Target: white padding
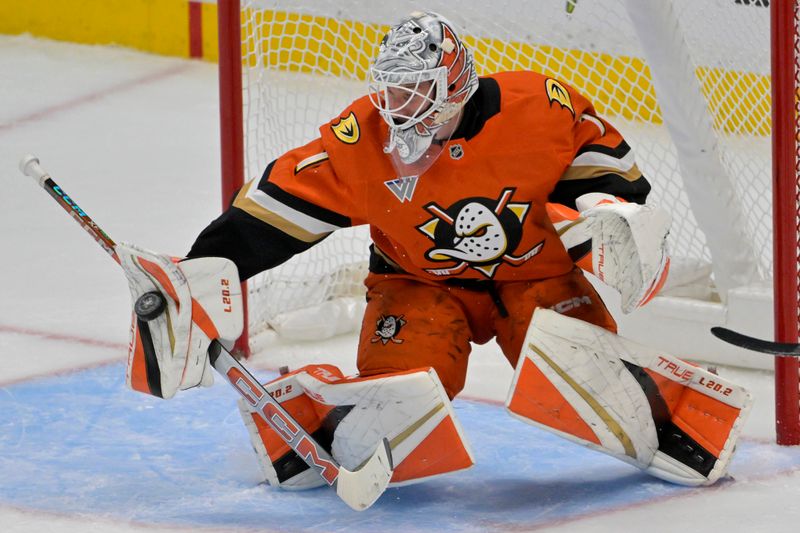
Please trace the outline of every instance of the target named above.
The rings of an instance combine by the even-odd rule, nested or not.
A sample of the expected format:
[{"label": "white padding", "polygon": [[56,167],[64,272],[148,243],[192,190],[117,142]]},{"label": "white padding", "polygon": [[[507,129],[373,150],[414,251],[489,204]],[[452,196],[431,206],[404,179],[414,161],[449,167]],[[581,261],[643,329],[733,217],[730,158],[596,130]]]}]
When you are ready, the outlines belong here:
[{"label": "white padding", "polygon": [[[666,239],[672,219],[667,212],[657,206],[619,202],[614,199],[603,199],[603,194],[591,193],[579,197],[576,203],[592,229],[593,272],[604,282],[620,292],[622,312],[629,313],[646,301],[665,270],[668,260]],[[591,204],[598,201],[605,202],[598,205]],[[595,205],[587,209],[586,205]]]},{"label": "white padding", "polygon": [[598,350],[593,341],[597,336],[595,331],[580,328],[569,332],[569,337],[563,337],[562,319],[572,325],[581,326],[588,323],[569,318],[552,311],[537,308],[528,331],[507,402],[507,406],[511,404],[525,359],[531,360],[592,430],[600,442],[600,446],[564,432],[557,433],[578,443],[598,449],[643,468],[649,465],[658,447],[658,440],[648,401],[638,383],[614,352]]},{"label": "white padding", "polygon": [[243,328],[243,309],[241,285],[236,265],[228,259],[216,257],[203,257],[181,261],[178,265],[185,275],[191,291],[191,296],[202,308],[210,319],[219,334],[219,339],[231,345],[241,335]]},{"label": "white padding", "polygon": [[[450,417],[456,429],[458,442],[449,443],[454,447],[463,446],[470,458],[473,456],[450,402],[435,372],[431,370],[348,381],[328,383],[309,373],[298,373],[297,380],[308,395],[325,404],[342,406],[353,405],[353,409],[336,427],[332,448],[332,456],[345,468],[351,470],[357,468],[372,455],[381,440],[386,437],[389,441],[395,466],[400,465],[431,433],[445,418]],[[392,483],[393,486],[415,483],[434,476],[416,478],[403,483]]]},{"label": "white padding", "polygon": [[332,299],[310,307],[306,307],[279,314],[269,320],[269,324],[282,338],[292,340],[321,340],[358,330],[361,324],[366,303],[364,296],[358,297],[345,297]]},{"label": "white padding", "polygon": [[[602,451],[639,467],[659,478],[686,485],[705,485],[713,483],[726,472],[742,425],[752,402],[750,393],[738,385],[674,357],[633,342],[597,326],[545,309],[536,309],[529,327],[506,405],[510,406],[516,394],[535,398],[537,391],[518,391],[519,377],[526,361],[533,363],[588,425],[600,441],[600,445],[539,423],[511,412],[515,416],[586,446]],[[658,450],[659,444],[649,402],[642,388],[625,366],[623,360],[648,370],[721,403],[740,410],[713,469],[706,477]]]},{"label": "white padding", "polygon": [[158,316],[151,319],[145,326],[152,342],[145,341],[140,326],[142,321],[133,316],[126,382],[129,386],[146,393],[134,376],[145,362],[139,360],[146,349],[151,348],[157,360],[161,395],[165,399],[172,398],[177,392],[200,385],[209,386],[213,383],[213,376],[207,353],[211,341],[218,339],[230,347],[242,332],[243,320],[241,289],[237,267],[228,259],[212,257],[190,259],[178,263],[169,256],[153,252],[125,243],[119,243],[115,248],[127,278],[134,306],[138,298],[148,292],[160,292],[166,303],[166,309]]},{"label": "white padding", "polygon": [[[163,313],[148,322],[147,327],[158,366],[161,394],[164,399],[172,398],[178,390],[195,386],[199,384],[210,385],[213,378],[203,357],[208,345],[200,334],[193,343],[191,334],[192,328],[192,312],[190,286],[182,270],[168,256],[149,251],[127,243],[117,243],[116,250],[122,267],[127,277],[133,305],[145,293],[158,292],[164,296],[166,307]],[[133,376],[137,365],[144,365],[136,359],[142,348],[136,345],[141,339],[137,316],[133,314],[126,380],[129,387],[134,388]],[[202,357],[191,357],[195,351],[199,351]]]}]

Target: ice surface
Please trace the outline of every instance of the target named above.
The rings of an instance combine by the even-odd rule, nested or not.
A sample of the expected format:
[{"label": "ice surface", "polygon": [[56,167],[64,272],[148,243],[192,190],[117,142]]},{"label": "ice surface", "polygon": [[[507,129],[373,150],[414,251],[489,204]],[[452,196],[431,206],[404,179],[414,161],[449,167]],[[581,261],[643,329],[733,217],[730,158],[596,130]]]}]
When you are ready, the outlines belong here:
[{"label": "ice surface", "polygon": [[[326,486],[310,492],[287,492],[260,485],[256,459],[247,445],[248,436],[234,401],[236,394],[225,383],[163,401],[125,389],[123,364],[115,364],[62,376],[27,381],[5,388],[0,398],[0,472],[0,499],[20,507],[43,509],[50,512],[96,515],[144,523],[173,523],[186,526],[257,527],[272,524],[288,524],[295,530],[373,532],[388,524],[398,531],[492,531],[525,530],[593,514],[704,492],[659,481],[626,464],[583,448],[506,416],[500,406],[484,402],[457,400],[453,405],[475,452],[476,464],[472,469],[414,486],[389,489],[367,513],[351,513]],[[763,442],[742,441],[732,475],[742,479],[761,479],[783,475],[800,466],[800,449],[777,449]],[[260,379],[273,379],[276,373],[261,373]],[[727,479],[722,486],[736,484]]]},{"label": "ice surface", "polygon": [[[496,402],[503,401],[511,373],[494,344],[474,348],[464,400],[456,405],[480,463],[472,470],[427,484],[390,491],[372,511],[355,515],[323,490],[294,494],[278,492],[257,484],[257,472],[229,390],[222,386],[185,393],[169,404],[125,390],[123,368],[130,310],[126,283],[115,265],[35,184],[16,170],[19,159],[29,151],[38,155],[55,180],[114,238],[176,255],[185,253],[196,234],[220,211],[216,65],[147,55],[109,47],[89,47],[17,37],[0,37],[0,182],[3,192],[0,213],[0,354],[0,531],[102,532],[216,530],[312,531],[555,530],[582,532],[615,531],[797,531],[800,520],[800,452],[774,446],[772,377],[769,373],[722,369],[723,374],[750,387],[757,399],[732,469],[733,479],[709,489],[683,489],[653,480],[623,464],[556,439],[507,417]],[[308,361],[332,361],[352,373],[355,338],[339,337],[324,343],[275,344],[249,363],[263,372],[287,363],[294,368]]]}]

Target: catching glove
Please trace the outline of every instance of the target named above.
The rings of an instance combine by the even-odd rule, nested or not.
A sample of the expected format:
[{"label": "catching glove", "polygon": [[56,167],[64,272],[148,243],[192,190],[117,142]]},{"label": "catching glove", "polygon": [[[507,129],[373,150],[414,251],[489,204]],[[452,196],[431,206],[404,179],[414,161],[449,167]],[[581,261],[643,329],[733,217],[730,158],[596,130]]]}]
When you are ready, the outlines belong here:
[{"label": "catching glove", "polygon": [[233,262],[225,258],[207,257],[179,261],[175,258],[147,251],[125,243],[119,243],[116,250],[128,280],[134,307],[129,348],[126,380],[129,388],[166,399],[173,397],[176,392],[200,385],[211,386],[213,379],[207,351],[212,340],[217,339],[229,348],[240,335],[243,328],[241,287],[237,269]]}]

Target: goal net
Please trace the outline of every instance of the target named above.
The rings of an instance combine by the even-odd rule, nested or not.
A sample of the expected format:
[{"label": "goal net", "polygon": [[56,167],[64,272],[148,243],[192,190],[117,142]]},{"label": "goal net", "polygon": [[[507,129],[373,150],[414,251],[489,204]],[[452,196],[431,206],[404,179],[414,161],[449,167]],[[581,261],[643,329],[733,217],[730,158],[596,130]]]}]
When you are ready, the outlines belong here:
[{"label": "goal net", "polygon": [[[360,0],[240,0],[244,167],[245,180],[260,175],[268,163],[285,151],[319,136],[318,128],[366,91],[367,70],[389,25],[413,10],[436,10],[451,20],[473,52],[479,75],[506,70],[530,69],[558,78],[587,96],[601,114],[619,129],[633,149],[639,166],[654,188],[648,201],[665,208],[674,217],[669,239],[672,258],[671,274],[662,296],[631,318],[630,330],[640,331],[646,322],[649,336],[677,354],[711,360],[725,349],[705,339],[683,347],[674,330],[660,330],[673,322],[679,332],[695,328],[700,336],[711,324],[750,329],[747,333],[771,337],[774,224],[772,194],[770,43],[770,10],[768,0],[502,0],[372,2]],[[251,339],[268,329],[293,338],[320,338],[357,327],[363,305],[369,241],[366,227],[338,231],[307,252],[251,280],[249,290],[249,323]],[[739,365],[755,360],[751,354],[734,353],[731,360]],[[792,325],[797,336],[796,260]],[[797,192],[791,217],[796,230]],[[796,234],[791,253],[797,259]],[[800,381],[794,369],[794,389]]]}]

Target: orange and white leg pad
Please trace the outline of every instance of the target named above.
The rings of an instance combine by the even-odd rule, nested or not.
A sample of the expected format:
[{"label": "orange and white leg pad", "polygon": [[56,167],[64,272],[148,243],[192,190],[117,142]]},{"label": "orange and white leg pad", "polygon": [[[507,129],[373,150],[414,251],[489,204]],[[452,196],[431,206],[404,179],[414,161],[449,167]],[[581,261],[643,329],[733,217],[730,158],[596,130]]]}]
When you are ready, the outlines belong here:
[{"label": "orange and white leg pad", "polygon": [[[434,370],[426,368],[403,372],[366,377],[345,378],[337,367],[330,365],[309,365],[264,384],[267,390],[345,469],[354,470],[367,460],[383,438],[388,438],[395,467],[390,486],[397,486],[415,483],[472,466],[474,459],[445,391]],[[324,481],[304,463],[260,417],[250,412],[247,403],[240,401],[239,408],[266,480],[271,485],[289,489],[305,489],[322,485]]]},{"label": "orange and white leg pad", "polygon": [[752,402],[752,395],[744,388],[679,359],[633,342],[597,326],[544,309],[537,309],[530,324],[506,404],[507,408],[513,416],[583,445],[611,455],[636,466],[656,477],[675,483],[692,486],[712,484],[726,473],[743,423]]}]

